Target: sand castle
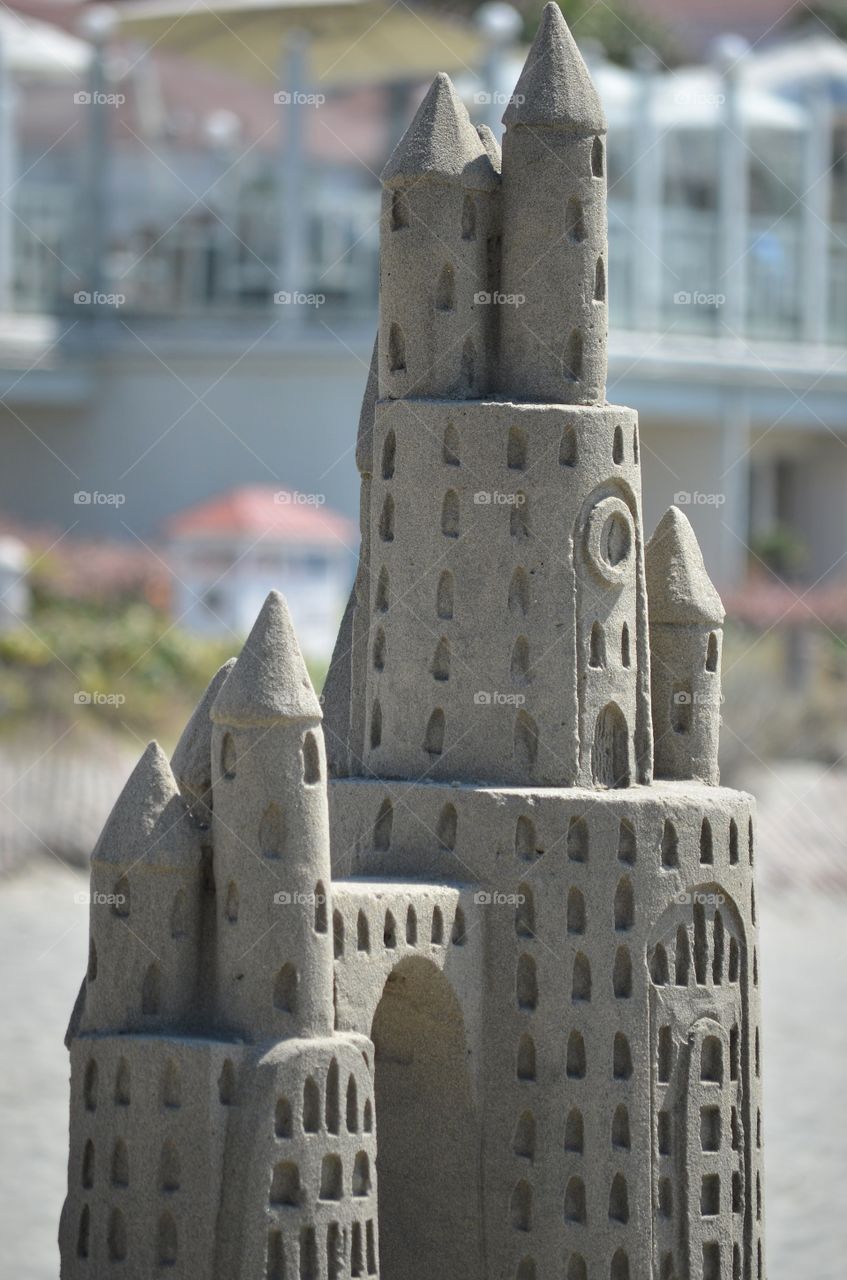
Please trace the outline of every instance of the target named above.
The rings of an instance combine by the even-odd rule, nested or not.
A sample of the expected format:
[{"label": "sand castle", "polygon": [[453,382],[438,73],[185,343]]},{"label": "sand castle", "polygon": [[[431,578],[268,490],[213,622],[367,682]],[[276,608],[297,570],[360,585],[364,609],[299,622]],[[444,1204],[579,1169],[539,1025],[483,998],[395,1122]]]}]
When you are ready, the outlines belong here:
[{"label": "sand castle", "polygon": [[71,1026],[70,1182],[60,1230],[63,1278],[176,1275],[188,1280],[449,1280],[762,1280],[762,1163],[753,813],[750,797],[717,785],[722,608],[685,517],[672,508],[644,547],[636,413],[606,403],[605,125],[600,104],[559,8],[549,4],[507,113],[502,158],[490,132],[474,128],[447,77],[439,75],[383,173],[380,327],[358,435],[362,544],[360,565],[322,700],[315,696],[281,595],[270,595],[239,658],[216,674],[170,761],[151,743],[129,781],[93,853],[90,957]]}]

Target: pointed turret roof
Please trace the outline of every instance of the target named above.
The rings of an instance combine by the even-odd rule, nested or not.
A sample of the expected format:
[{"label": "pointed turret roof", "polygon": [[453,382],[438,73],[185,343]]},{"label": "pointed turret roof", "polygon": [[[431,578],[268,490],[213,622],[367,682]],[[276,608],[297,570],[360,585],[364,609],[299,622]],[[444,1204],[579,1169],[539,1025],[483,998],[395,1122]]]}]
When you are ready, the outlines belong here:
[{"label": "pointed turret roof", "polygon": [[520,125],[541,125],[582,132],[605,132],[606,123],[602,105],[587,68],[558,5],[551,2],[545,6],[537,32],[512,97],[503,116],[503,122],[510,128]]},{"label": "pointed turret roof", "polygon": [[278,591],[272,591],[268,596],[238,659],[212,705],[211,716],[214,721],[236,726],[268,725],[283,720],[320,720],[322,712],[298,644],[285,599]]},{"label": "pointed turret roof", "polygon": [[444,73],[438,73],[409,127],[392,152],[381,175],[382,183],[387,186],[422,178],[434,178],[446,181],[458,181],[471,189],[486,190],[496,186],[497,177],[487,153],[449,77]]},{"label": "pointed turret roof", "polygon": [[370,476],[373,468],[373,433],[378,395],[379,371],[379,336],[378,331],[375,339],[359,418],[356,443],[356,464],[360,474]]},{"label": "pointed turret roof", "polygon": [[92,856],[93,860],[128,865],[138,862],[161,866],[190,866],[200,860],[199,840],[179,791],[167,757],[156,741],[148,745],[126,783],[103,829]]},{"label": "pointed turret roof", "polygon": [[502,169],[502,158],[500,144],[488,125],[484,124],[477,124],[476,131],[485,149],[495,173],[500,176]]},{"label": "pointed turret roof", "polygon": [[650,623],[685,625],[698,624],[721,625],[725,615],[721,600],[708,575],[696,536],[686,516],[676,506],[671,506],[658,524],[646,548],[645,569]]},{"label": "pointed turret roof", "polygon": [[211,807],[211,783],[212,779],[211,752],[212,725],[210,717],[211,709],[223,684],[237,661],[233,656],[220,667],[210,681],[186,725],[171,758],[171,767],[180,789],[194,799],[202,801]]}]

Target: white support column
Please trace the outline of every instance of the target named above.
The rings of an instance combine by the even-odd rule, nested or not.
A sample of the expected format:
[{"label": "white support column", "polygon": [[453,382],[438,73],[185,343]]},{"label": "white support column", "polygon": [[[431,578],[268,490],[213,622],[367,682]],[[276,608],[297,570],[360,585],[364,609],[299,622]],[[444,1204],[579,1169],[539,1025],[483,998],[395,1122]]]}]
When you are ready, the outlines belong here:
[{"label": "white support column", "polygon": [[[282,129],[278,176],[279,216],[279,254],[276,292],[293,297],[306,287],[307,221],[305,139],[306,112],[305,97],[308,79],[308,35],[302,31],[292,31],[286,38],[280,69],[280,88],[276,96]],[[278,307],[278,318],[289,327],[298,327],[303,319],[305,309],[293,302]]]},{"label": "white support column", "polygon": [[809,131],[804,153],[802,221],[801,292],[802,333],[805,340],[817,344],[826,343],[829,325],[829,254],[831,237],[833,136],[832,105],[826,93],[819,88],[809,102]]},{"label": "white support column", "polygon": [[747,273],[749,186],[749,169],[748,154],[744,139],[744,125],[739,78],[739,64],[744,52],[739,42],[727,40],[721,50],[723,65],[722,91],[724,95],[722,120],[718,136],[718,276],[715,292],[724,295],[726,300],[718,314],[727,331],[724,336],[731,339],[733,335],[743,336],[747,322]]},{"label": "white support column", "polygon": [[12,210],[15,197],[14,186],[17,166],[16,147],[16,94],[4,46],[0,41],[0,315],[14,311],[15,264],[14,259],[14,218]]},{"label": "white support column", "polygon": [[[83,10],[79,20],[80,33],[91,43],[91,59],[89,71],[88,135],[83,197],[84,221],[82,235],[81,291],[88,291],[93,297],[106,291],[108,282],[106,278],[109,242],[110,142],[112,108],[105,103],[107,88],[106,59],[109,42],[117,22],[116,13],[108,4],[95,4]],[[92,323],[102,322],[107,316],[106,309],[92,304],[89,318]]]},{"label": "white support column", "polygon": [[720,426],[719,475],[719,491],[725,499],[719,509],[720,532],[719,537],[719,564],[716,584],[720,590],[737,587],[743,582],[747,572],[750,514],[750,481],[751,465],[749,409],[744,396],[736,393],[728,395],[724,404]]},{"label": "white support column", "polygon": [[629,246],[633,256],[633,319],[635,328],[658,333],[661,321],[664,274],[662,259],[662,244],[664,165],[664,146],[656,120],[655,95],[657,80],[654,56],[647,54],[640,66],[637,120],[639,155],[633,158],[634,227],[635,235]]},{"label": "white support column", "polygon": [[777,459],[765,455],[750,466],[750,514],[749,521],[751,540],[770,533],[777,523]]}]

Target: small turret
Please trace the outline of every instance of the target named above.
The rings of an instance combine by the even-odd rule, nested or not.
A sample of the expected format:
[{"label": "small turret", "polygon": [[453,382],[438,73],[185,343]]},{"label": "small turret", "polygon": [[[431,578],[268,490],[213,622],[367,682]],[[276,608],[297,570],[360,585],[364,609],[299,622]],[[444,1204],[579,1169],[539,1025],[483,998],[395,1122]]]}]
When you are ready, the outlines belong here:
[{"label": "small turret", "polygon": [[285,601],[277,591],[270,593],[237,661],[220,690],[211,710],[214,874],[217,893],[217,1016],[221,1025],[254,1040],[326,1034],[332,1030],[332,948],[328,930],[330,875],[325,760],[320,707],[299,648]]},{"label": "small turret", "polygon": [[151,1030],[164,1026],[185,1029],[191,1024],[195,1002],[199,937],[201,852],[199,836],[182,799],[166,756],[155,741],[148,746],[126,784],[107,821],[92,856],[89,960],[85,1004],[79,1030]]},{"label": "small turret", "polygon": [[478,398],[487,390],[495,313],[490,296],[497,288],[491,241],[496,238],[498,174],[448,76],[438,74],[410,126],[391,155],[382,174],[383,189],[380,272],[381,289],[379,390],[382,398],[439,396],[459,399]]},{"label": "small turret", "polygon": [[548,403],[603,404],[605,396],[607,330],[605,117],[591,78],[557,4],[548,4],[504,119],[502,211],[502,294],[521,298],[521,304],[502,308],[498,390],[517,399]]},{"label": "small turret", "polygon": [[671,506],[664,515],[647,546],[645,560],[651,655],[651,690],[655,773],[658,778],[695,779],[714,785],[718,782],[718,742],[720,723],[720,667],[724,608],[704,566],[702,554],[690,523],[678,508]]},{"label": "small turret", "polygon": [[212,678],[185,727],[172,756],[171,767],[181,792],[197,820],[205,827],[211,822],[212,779],[211,760],[211,741],[212,731],[210,712],[220,690],[236,661],[234,657],[223,664]]}]

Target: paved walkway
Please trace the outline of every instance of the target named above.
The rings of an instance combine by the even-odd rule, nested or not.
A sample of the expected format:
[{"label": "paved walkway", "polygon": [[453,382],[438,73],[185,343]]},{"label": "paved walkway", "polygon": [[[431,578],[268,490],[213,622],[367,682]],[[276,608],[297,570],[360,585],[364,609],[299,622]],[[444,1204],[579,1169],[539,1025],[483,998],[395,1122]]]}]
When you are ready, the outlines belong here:
[{"label": "paved walkway", "polygon": [[[847,1214],[843,1204],[847,1177],[847,1094],[844,1071],[847,1042],[847,897],[766,894],[761,904],[763,976],[765,980],[764,1056],[769,1280],[843,1280],[847,1271]],[[0,883],[0,1025],[0,1237],[3,1241],[1,1280],[57,1280],[56,1230],[66,1177],[68,1059],[61,1040],[84,967],[87,945],[87,907],[74,903],[74,895],[87,887],[82,875],[41,864],[35,873]]]}]

